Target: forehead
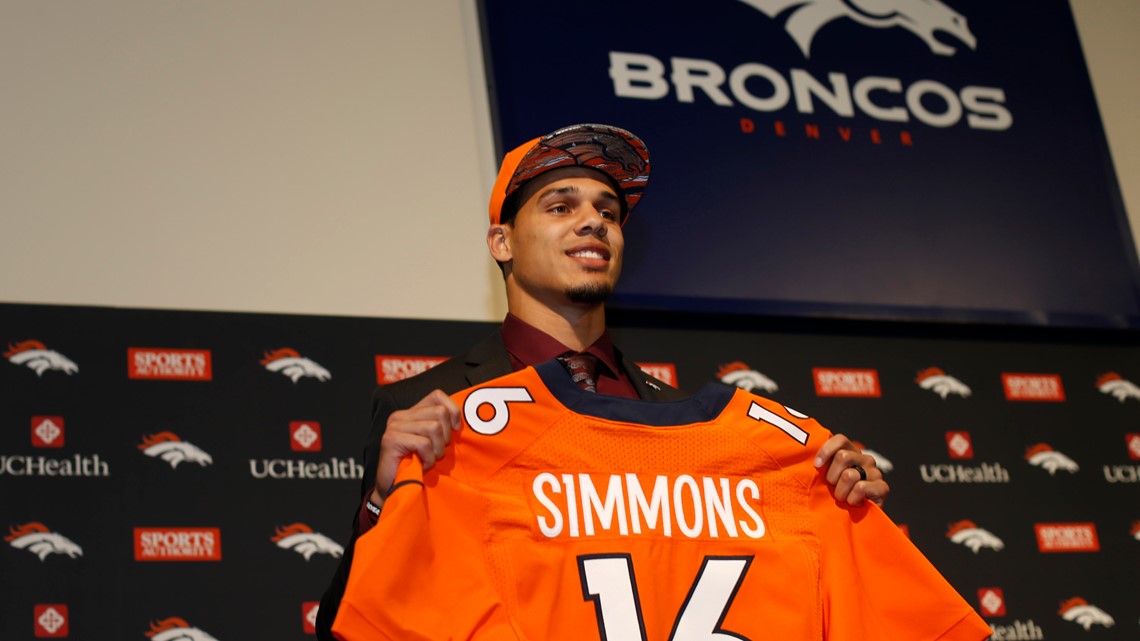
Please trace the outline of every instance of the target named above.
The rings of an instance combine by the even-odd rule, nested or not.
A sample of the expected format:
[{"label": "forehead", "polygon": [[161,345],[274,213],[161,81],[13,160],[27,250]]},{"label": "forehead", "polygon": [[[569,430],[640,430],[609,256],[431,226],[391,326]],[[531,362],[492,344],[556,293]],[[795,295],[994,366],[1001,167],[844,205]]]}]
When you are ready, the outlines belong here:
[{"label": "forehead", "polygon": [[525,203],[544,191],[553,184],[568,179],[586,179],[597,184],[616,198],[619,192],[612,181],[605,173],[595,169],[584,167],[567,167],[552,170],[544,173],[528,182],[520,188],[518,202]]}]

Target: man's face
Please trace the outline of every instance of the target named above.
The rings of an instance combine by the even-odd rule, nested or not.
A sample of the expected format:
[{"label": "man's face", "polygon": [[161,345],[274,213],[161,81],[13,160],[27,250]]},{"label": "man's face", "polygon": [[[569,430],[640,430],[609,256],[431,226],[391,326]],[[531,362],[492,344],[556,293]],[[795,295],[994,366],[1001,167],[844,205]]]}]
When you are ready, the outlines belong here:
[{"label": "man's face", "polygon": [[505,258],[495,255],[500,262],[510,261],[509,272],[516,286],[528,297],[553,305],[569,302],[579,304],[595,304],[603,302],[613,290],[621,271],[624,241],[620,225],[620,203],[618,194],[605,178],[594,170],[582,168],[566,168],[547,172],[524,187],[522,204],[512,223],[505,226],[502,241],[507,253]]}]

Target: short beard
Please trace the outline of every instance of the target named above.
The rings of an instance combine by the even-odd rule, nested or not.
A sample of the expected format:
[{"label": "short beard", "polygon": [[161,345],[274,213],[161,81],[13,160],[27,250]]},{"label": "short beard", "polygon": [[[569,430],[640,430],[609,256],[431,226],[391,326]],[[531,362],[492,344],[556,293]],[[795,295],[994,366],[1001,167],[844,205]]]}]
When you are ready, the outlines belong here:
[{"label": "short beard", "polygon": [[613,287],[608,283],[591,283],[589,284],[576,286],[569,289],[565,292],[568,299],[574,303],[583,304],[598,304],[603,303],[609,298],[613,291]]}]

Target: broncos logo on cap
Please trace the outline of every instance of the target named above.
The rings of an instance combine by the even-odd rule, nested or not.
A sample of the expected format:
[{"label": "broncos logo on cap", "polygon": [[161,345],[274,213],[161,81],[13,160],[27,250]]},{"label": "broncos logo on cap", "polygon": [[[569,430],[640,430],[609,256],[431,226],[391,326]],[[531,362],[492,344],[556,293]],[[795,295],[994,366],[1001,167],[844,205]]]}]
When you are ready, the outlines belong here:
[{"label": "broncos logo on cap", "polygon": [[314,361],[300,355],[296,350],[289,348],[282,348],[269,352],[265,352],[264,357],[260,362],[270,371],[280,373],[288,377],[295,383],[303,377],[311,377],[323,382],[331,378],[331,373],[326,369]]},{"label": "broncos logo on cap", "polygon": [[747,391],[763,390],[768,393],[774,393],[779,389],[776,382],[759,372],[750,368],[747,364],[740,361],[734,361],[719,368],[716,375],[719,380],[727,384],[736,386]]},{"label": "broncos logo on cap", "polygon": [[945,399],[950,395],[954,394],[965,398],[971,396],[971,391],[969,387],[957,379],[948,375],[941,369],[937,367],[931,367],[919,372],[915,382],[923,389],[931,391]]},{"label": "broncos logo on cap", "polygon": [[9,349],[3,354],[12,364],[24,365],[35,371],[39,377],[47,370],[58,370],[70,375],[79,372],[77,364],[58,352],[47,348],[43,343],[37,340],[28,340],[13,344],[9,344]]},{"label": "broncos logo on cap", "polygon": [[963,16],[938,0],[740,0],[774,19],[783,14],[787,14],[785,29],[790,34],[806,57],[810,57],[812,41],[820,29],[832,21],[847,18],[866,26],[881,29],[901,27],[921,38],[935,55],[952,56],[957,50],[935,37],[939,32],[950,34],[972,49],[976,48],[976,39],[969,29]]},{"label": "broncos logo on cap", "polygon": [[979,527],[971,521],[963,520],[949,526],[947,537],[954,543],[966,546],[976,554],[983,548],[998,550],[1004,549],[1004,542],[993,534]]},{"label": "broncos logo on cap", "polygon": [[218,641],[215,637],[196,627],[192,627],[188,622],[178,617],[171,617],[155,622],[151,621],[150,630],[144,634],[153,641]]},{"label": "broncos logo on cap", "polygon": [[1113,618],[1101,609],[1089,603],[1081,597],[1074,597],[1063,602],[1058,612],[1064,620],[1074,622],[1080,625],[1086,630],[1090,630],[1093,625],[1101,625],[1107,628],[1113,626],[1115,622]]},{"label": "broncos logo on cap", "polygon": [[26,549],[39,557],[42,562],[50,554],[64,554],[71,558],[82,556],[82,549],[72,541],[58,533],[49,531],[42,523],[32,522],[10,528],[10,533],[4,539],[17,549]]},{"label": "broncos logo on cap", "polygon": [[1028,448],[1025,457],[1030,464],[1043,468],[1053,475],[1059,470],[1075,473],[1080,470],[1078,464],[1070,458],[1045,443],[1040,443]]},{"label": "broncos logo on cap", "polygon": [[270,539],[277,543],[278,547],[295,551],[302,555],[308,561],[314,554],[323,553],[337,558],[343,555],[343,547],[325,535],[315,532],[307,525],[300,523],[295,523],[290,525],[276,528],[276,535]]},{"label": "broncos logo on cap", "polygon": [[181,463],[187,461],[198,464],[203,467],[212,464],[212,459],[210,455],[196,446],[183,440],[172,432],[165,431],[159,433],[144,436],[143,441],[137,448],[148,456],[160,458],[170,464],[172,468],[176,468]]}]

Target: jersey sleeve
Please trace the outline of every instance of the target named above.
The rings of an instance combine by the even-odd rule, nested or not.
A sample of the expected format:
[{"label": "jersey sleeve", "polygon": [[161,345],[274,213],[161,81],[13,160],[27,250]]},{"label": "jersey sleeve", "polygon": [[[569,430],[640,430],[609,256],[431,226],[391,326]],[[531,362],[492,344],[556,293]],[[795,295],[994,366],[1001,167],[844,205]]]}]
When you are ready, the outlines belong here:
[{"label": "jersey sleeve", "polygon": [[332,629],[334,637],[343,641],[383,640],[402,641],[432,641],[442,639],[477,639],[481,641],[517,641],[518,637],[507,618],[503,605],[486,578],[477,528],[470,525],[478,522],[477,512],[483,508],[480,496],[470,487],[444,475],[430,474],[425,488],[421,463],[415,457],[402,461],[397,476],[397,484],[385,504],[378,525],[358,539],[344,596]]},{"label": "jersey sleeve", "polygon": [[812,487],[812,510],[820,514],[821,582],[827,639],[865,639],[923,641],[978,641],[989,636],[991,631],[977,614],[878,506],[870,504],[857,508],[839,505],[823,482],[819,481]]}]

